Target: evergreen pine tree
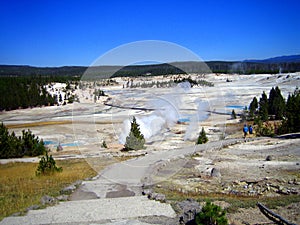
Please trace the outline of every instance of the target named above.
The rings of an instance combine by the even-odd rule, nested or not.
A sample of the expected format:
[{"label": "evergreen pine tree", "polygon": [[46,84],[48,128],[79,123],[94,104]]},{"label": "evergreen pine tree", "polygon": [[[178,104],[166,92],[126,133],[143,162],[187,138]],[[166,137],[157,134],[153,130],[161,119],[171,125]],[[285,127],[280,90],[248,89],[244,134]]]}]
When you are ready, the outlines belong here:
[{"label": "evergreen pine tree", "polygon": [[284,117],[285,111],[285,100],[282,95],[280,90],[279,87],[276,87],[275,89],[276,93],[276,97],[277,97],[275,101],[275,105],[276,105],[275,109],[275,113],[276,119],[282,119]]},{"label": "evergreen pine tree", "polygon": [[284,120],[282,125],[280,129],[280,133],[299,132],[300,132],[300,90],[296,89],[292,95],[289,95],[287,100],[286,107],[286,119]]},{"label": "evergreen pine tree", "polygon": [[255,96],[249,106],[249,113],[250,119],[253,119],[257,110],[258,106],[258,102],[256,97]]},{"label": "evergreen pine tree", "polygon": [[232,119],[236,119],[237,117],[234,109],[233,108],[231,115]]},{"label": "evergreen pine tree", "polygon": [[136,119],[134,116],[133,119],[131,123],[131,127],[129,135],[126,137],[125,150],[129,151],[130,150],[139,150],[144,148],[145,140],[145,139],[143,135],[140,130],[139,125],[136,121]]},{"label": "evergreen pine tree", "polygon": [[268,100],[267,96],[264,91],[261,98],[260,97],[259,106],[259,115],[262,121],[267,121],[268,119]]},{"label": "evergreen pine tree", "polygon": [[1,123],[0,128],[0,158],[10,158],[10,151],[9,140],[9,136],[8,129],[3,125],[5,124]]},{"label": "evergreen pine tree", "polygon": [[268,112],[270,115],[274,115],[276,119],[282,119],[284,115],[285,109],[285,101],[278,86],[275,89],[273,88],[270,90],[268,102]]},{"label": "evergreen pine tree", "polygon": [[42,175],[49,175],[54,173],[55,172],[62,172],[62,167],[58,167],[56,166],[56,162],[52,156],[51,154],[49,157],[47,150],[45,156],[43,156],[40,160],[38,167],[36,171],[36,174],[37,176]]},{"label": "evergreen pine tree", "polygon": [[208,137],[207,139],[206,133],[203,127],[202,128],[202,129],[198,137],[196,144],[203,144],[207,142],[208,142]]}]

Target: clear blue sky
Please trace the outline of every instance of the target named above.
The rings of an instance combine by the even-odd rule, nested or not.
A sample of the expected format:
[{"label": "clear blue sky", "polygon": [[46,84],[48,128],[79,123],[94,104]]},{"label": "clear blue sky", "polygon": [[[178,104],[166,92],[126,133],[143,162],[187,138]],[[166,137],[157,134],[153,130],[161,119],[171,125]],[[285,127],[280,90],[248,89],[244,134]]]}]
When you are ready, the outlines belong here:
[{"label": "clear blue sky", "polygon": [[229,60],[260,59],[283,55],[300,54],[300,0],[245,0],[203,1],[199,0],[191,1],[187,0],[183,1],[144,0],[136,1],[85,0],[81,1],[47,0],[0,0],[0,64],[9,64],[42,66],[89,65],[96,59],[107,51],[120,45],[135,41],[146,40],[160,40],[173,42],[191,50],[205,60]]}]

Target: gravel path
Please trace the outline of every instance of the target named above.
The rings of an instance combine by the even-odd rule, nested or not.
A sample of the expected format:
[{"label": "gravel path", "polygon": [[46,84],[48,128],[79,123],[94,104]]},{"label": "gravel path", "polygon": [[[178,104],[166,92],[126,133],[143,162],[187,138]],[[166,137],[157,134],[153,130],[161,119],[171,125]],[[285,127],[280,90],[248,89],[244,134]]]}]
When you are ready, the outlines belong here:
[{"label": "gravel path", "polygon": [[26,216],[5,218],[1,223],[7,225],[14,225],[18,224],[27,225],[50,224],[72,224],[101,223],[106,221],[126,218],[127,219],[154,215],[158,216],[175,217],[174,211],[170,205],[161,203],[153,200],[148,200],[148,198],[144,196],[138,196],[134,197],[128,197],[109,199],[99,199],[75,201],[62,202],[56,206],[43,209],[30,211]]}]

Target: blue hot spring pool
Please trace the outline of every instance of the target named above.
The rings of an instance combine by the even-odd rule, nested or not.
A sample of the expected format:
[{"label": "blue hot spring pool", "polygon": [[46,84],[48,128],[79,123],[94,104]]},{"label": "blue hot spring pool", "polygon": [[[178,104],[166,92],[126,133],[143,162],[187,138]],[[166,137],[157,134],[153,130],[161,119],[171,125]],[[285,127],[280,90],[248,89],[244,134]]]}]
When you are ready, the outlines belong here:
[{"label": "blue hot spring pool", "polygon": [[236,105],[230,105],[226,106],[226,108],[235,109],[244,109],[245,107],[246,106]]},{"label": "blue hot spring pool", "polygon": [[[66,143],[61,143],[60,145],[63,147],[72,147],[82,145],[82,143],[75,141],[74,142]],[[49,140],[45,140],[44,143],[46,145],[51,145],[58,146],[59,142]]]},{"label": "blue hot spring pool", "polygon": [[179,118],[178,121],[180,123],[185,123],[190,122],[190,119],[188,118]]}]

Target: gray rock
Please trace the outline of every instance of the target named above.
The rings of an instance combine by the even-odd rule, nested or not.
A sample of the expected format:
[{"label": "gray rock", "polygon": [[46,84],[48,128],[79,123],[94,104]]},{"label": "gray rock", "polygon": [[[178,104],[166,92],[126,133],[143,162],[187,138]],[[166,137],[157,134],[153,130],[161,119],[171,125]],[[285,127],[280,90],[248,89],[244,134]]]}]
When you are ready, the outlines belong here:
[{"label": "gray rock", "polygon": [[296,196],[299,192],[297,189],[293,188],[290,190],[291,195],[292,194],[296,194]]},{"label": "gray rock", "polygon": [[283,189],[278,191],[279,194],[288,195],[292,194],[291,193],[291,190],[287,189],[288,188],[283,188]]},{"label": "gray rock", "polygon": [[66,201],[70,198],[69,197],[68,195],[61,195],[55,198],[59,201]]},{"label": "gray rock", "polygon": [[15,217],[22,216],[22,212],[18,212],[11,214],[11,217]]},{"label": "gray rock", "polygon": [[194,200],[190,199],[187,199],[187,200],[180,202],[179,201],[176,205],[176,208],[178,208],[179,213],[179,221],[181,224],[185,224],[194,220],[195,215],[200,212],[202,208],[199,203]]},{"label": "gray rock", "polygon": [[35,210],[40,209],[40,206],[38,205],[33,205],[29,207],[25,210],[27,211],[31,210]]},{"label": "gray rock", "polygon": [[65,195],[69,195],[75,191],[76,190],[76,186],[72,184],[73,185],[68,186],[64,188],[60,191],[60,194]]},{"label": "gray rock", "polygon": [[215,168],[214,167],[211,171],[211,177],[221,177],[221,173],[220,173],[219,169]]},{"label": "gray rock", "polygon": [[269,154],[266,158],[266,161],[272,161],[273,159],[274,158],[270,155]]},{"label": "gray rock", "polygon": [[76,181],[71,185],[73,185],[78,188],[82,183],[82,180],[78,180]]},{"label": "gray rock", "polygon": [[58,151],[56,152],[63,151],[63,147],[59,144],[56,149]]},{"label": "gray rock", "polygon": [[[111,191],[106,193],[106,198],[115,198],[126,197],[135,196],[135,193],[132,191],[125,189],[126,190],[115,191]],[[98,196],[95,193],[91,192],[90,193],[91,197],[95,196],[96,197]]]},{"label": "gray rock", "polygon": [[166,198],[164,194],[162,194],[158,193],[155,199],[156,200],[162,202],[166,202]]},{"label": "gray rock", "polygon": [[154,192],[148,195],[148,197],[149,199],[158,201],[165,202],[166,200],[166,198],[164,194]]},{"label": "gray rock", "polygon": [[147,195],[148,196],[152,194],[152,189],[145,189],[144,191],[143,189],[142,195]]},{"label": "gray rock", "polygon": [[44,205],[53,205],[57,203],[57,199],[53,197],[46,195],[42,197],[41,200],[41,204]]},{"label": "gray rock", "polygon": [[73,193],[82,183],[82,180],[78,180],[76,181],[70,185],[64,188],[60,191],[60,194],[65,195],[69,195]]}]

